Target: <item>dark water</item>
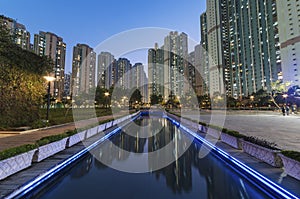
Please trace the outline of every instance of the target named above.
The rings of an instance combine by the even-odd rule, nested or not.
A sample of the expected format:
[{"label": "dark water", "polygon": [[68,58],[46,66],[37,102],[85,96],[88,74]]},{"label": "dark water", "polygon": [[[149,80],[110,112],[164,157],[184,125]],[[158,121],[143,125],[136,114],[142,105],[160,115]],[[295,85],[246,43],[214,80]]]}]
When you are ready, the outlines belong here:
[{"label": "dark water", "polygon": [[[152,198],[161,198],[165,199],[172,198],[251,198],[267,198],[264,194],[232,170],[221,161],[210,154],[203,158],[199,158],[200,143],[193,141],[184,154],[176,161],[159,170],[145,173],[131,173],[119,171],[111,168],[99,161],[103,156],[112,157],[108,161],[120,163],[132,160],[129,155],[112,149],[108,155],[107,151],[114,145],[122,148],[125,150],[136,154],[146,152],[158,150],[175,139],[179,139],[182,133],[173,125],[165,119],[160,119],[156,118],[148,119],[143,118],[135,122],[136,125],[147,126],[153,132],[157,131],[150,139],[133,136],[135,129],[129,126],[125,131],[130,133],[121,133],[102,144],[90,154],[86,156],[63,175],[38,193],[35,198],[52,198],[56,199],[61,198],[119,198],[137,199]],[[141,163],[132,161],[132,165]],[[148,162],[149,169],[152,166]],[[105,155],[103,151],[106,151]]]}]

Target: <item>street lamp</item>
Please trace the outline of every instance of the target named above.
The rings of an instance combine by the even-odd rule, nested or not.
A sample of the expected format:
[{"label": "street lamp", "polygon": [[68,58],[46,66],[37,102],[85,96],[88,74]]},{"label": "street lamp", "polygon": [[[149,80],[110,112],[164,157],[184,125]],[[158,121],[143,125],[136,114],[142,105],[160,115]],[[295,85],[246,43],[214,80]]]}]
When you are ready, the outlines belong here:
[{"label": "street lamp", "polygon": [[46,119],[48,123],[49,120],[49,116],[50,100],[50,90],[51,82],[55,80],[55,77],[49,76],[44,76],[44,77],[47,81],[48,82],[47,95],[47,108]]},{"label": "street lamp", "polygon": [[254,96],[250,96],[251,102],[251,108],[253,108],[253,104]]},{"label": "street lamp", "polygon": [[287,99],[288,95],[286,94],[284,94],[282,95],[285,100],[285,104],[287,104]]},{"label": "street lamp", "polygon": [[108,96],[110,95],[109,92],[105,92],[104,94],[106,99],[106,107],[108,107]]}]

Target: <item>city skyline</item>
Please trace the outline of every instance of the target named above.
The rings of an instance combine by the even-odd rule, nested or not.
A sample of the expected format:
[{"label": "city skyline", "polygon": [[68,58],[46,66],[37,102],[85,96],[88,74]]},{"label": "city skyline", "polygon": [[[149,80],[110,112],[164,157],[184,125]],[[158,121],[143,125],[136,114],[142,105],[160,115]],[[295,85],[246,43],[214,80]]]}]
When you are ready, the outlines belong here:
[{"label": "city skyline", "polygon": [[[72,6],[64,2],[52,1],[48,4],[46,10],[44,4],[34,0],[29,2],[21,2],[13,0],[8,2],[2,2],[0,10],[1,14],[14,19],[18,22],[24,24],[31,35],[31,43],[33,43],[33,35],[38,33],[39,31],[52,32],[62,37],[67,45],[66,54],[66,73],[71,72],[73,47],[78,43],[86,44],[94,48],[100,43],[114,35],[131,29],[147,27],[160,27],[187,33],[189,37],[198,42],[200,41],[200,23],[199,21],[200,15],[205,9],[205,1],[194,0],[186,4],[179,2],[167,0],[165,1],[153,1],[149,2],[131,1],[131,3],[126,3],[118,0],[102,2],[92,0],[81,4],[77,1],[73,1]],[[133,63],[141,62],[147,64],[147,50],[143,51],[130,53],[126,57]]]}]

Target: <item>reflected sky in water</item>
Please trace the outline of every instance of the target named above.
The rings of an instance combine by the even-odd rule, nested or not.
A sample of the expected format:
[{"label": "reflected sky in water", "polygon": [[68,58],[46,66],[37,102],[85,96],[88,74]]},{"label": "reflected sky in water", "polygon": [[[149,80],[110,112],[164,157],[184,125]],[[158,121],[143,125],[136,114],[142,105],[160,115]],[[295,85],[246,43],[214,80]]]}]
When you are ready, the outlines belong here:
[{"label": "reflected sky in water", "polygon": [[[266,196],[220,161],[210,154],[203,158],[199,158],[200,143],[195,140],[178,160],[159,170],[146,173],[127,173],[112,169],[101,162],[101,158],[109,159],[112,163],[116,162],[120,163],[128,161],[132,161],[127,153],[119,153],[121,151],[111,150],[109,154],[102,152],[109,150],[114,145],[131,152],[136,153],[150,152],[160,149],[169,143],[174,142],[181,137],[178,128],[165,119],[159,118],[143,118],[135,121],[135,125],[139,125],[151,129],[153,135],[148,138],[137,138],[134,134],[133,124],[124,130],[130,134],[122,133],[113,137],[110,142],[105,142],[92,151],[96,157],[90,154],[85,157],[58,179],[35,196],[37,198],[106,198],[131,198],[129,199],[161,198],[165,199],[172,198],[231,198],[267,198]],[[154,162],[148,161],[149,170],[153,166]],[[172,155],[176,155],[176,148],[174,151]],[[131,164],[141,164],[133,161]]]}]

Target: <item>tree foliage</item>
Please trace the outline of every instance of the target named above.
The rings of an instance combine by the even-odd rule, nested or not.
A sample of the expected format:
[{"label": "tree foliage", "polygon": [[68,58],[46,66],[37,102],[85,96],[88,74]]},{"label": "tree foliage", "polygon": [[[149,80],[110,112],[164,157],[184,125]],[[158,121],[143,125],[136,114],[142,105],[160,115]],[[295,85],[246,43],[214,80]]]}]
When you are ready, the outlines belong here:
[{"label": "tree foliage", "polygon": [[0,26],[0,114],[0,126],[5,127],[28,125],[39,119],[38,111],[43,102],[43,98],[46,91],[46,83],[42,76],[44,74],[52,69],[51,61],[45,57],[41,57],[31,52],[22,49],[12,42],[12,40],[7,30]]},{"label": "tree foliage", "polygon": [[130,104],[137,102],[140,103],[142,102],[142,99],[143,95],[142,97],[141,93],[139,89],[135,89],[132,94],[129,101]]},{"label": "tree foliage", "polygon": [[150,96],[150,101],[151,105],[159,104],[162,103],[163,99],[162,95],[151,94],[153,95]]}]

